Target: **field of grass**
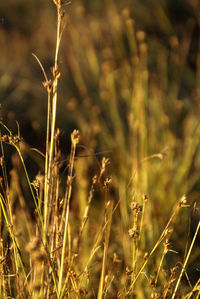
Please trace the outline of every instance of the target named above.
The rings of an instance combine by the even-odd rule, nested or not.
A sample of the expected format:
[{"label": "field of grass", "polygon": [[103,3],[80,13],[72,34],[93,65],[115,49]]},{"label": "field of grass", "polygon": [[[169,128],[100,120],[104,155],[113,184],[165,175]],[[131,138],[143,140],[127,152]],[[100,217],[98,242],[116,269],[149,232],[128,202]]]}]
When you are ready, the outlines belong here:
[{"label": "field of grass", "polygon": [[0,4],[0,51],[1,55],[0,76],[1,117],[0,124],[1,169],[0,176],[0,298],[171,298],[200,298],[200,255],[200,216],[199,210],[200,180],[200,54],[199,1],[157,1],[101,1],[54,1],[18,0]]}]

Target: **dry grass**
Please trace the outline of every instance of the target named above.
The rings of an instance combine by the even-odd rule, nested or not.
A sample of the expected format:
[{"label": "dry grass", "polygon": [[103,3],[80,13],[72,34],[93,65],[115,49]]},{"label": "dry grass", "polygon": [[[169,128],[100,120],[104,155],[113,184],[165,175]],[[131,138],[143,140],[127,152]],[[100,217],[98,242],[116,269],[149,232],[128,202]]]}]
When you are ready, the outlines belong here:
[{"label": "dry grass", "polygon": [[[65,17],[63,5],[60,0],[54,0],[57,13],[57,29],[54,61],[50,76],[37,54],[33,54],[44,76],[43,85],[47,94],[46,154],[35,148],[33,157],[41,170],[33,180],[31,170],[26,165],[26,155],[32,155],[33,151],[22,138],[19,124],[17,134],[13,134],[7,125],[1,121],[1,165],[2,173],[0,189],[0,217],[1,221],[0,240],[0,298],[183,298],[198,298],[200,294],[199,279],[192,280],[187,273],[187,267],[193,252],[200,225],[198,220],[191,242],[189,236],[188,209],[190,202],[198,197],[195,187],[199,180],[199,144],[200,130],[198,116],[199,111],[198,98],[198,81],[193,89],[194,104],[187,108],[188,98],[179,99],[179,91],[191,43],[192,25],[188,26],[187,34],[180,39],[174,35],[169,38],[168,48],[164,46],[157,39],[149,38],[145,32],[137,29],[129,8],[120,10],[112,1],[108,1],[104,16],[87,15],[82,4],[75,6],[73,18]],[[71,147],[66,166],[60,146],[61,132],[56,126],[56,118],[59,110],[64,109],[76,119],[77,127],[71,134]],[[75,94],[64,105],[63,100],[64,85],[60,77],[64,71],[60,60],[66,62]],[[16,151],[12,158],[13,170],[7,174],[6,154],[7,145]],[[168,73],[173,63],[177,72],[170,78]],[[161,7],[157,4],[156,8],[163,17]],[[154,64],[158,67],[154,71],[150,70]],[[156,49],[158,56],[151,52]],[[199,63],[196,67],[199,73]],[[178,125],[182,126],[179,132]]]}]

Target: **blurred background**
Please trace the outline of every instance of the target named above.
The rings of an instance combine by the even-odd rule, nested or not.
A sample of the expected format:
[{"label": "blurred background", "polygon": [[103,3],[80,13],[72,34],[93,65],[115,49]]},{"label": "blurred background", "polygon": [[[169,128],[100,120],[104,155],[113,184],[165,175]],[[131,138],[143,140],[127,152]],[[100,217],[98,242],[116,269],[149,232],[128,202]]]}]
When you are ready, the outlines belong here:
[{"label": "blurred background", "polygon": [[[70,131],[71,127],[79,127],[84,124],[83,131],[87,130],[96,134],[97,126],[91,126],[91,120],[92,114],[95,119],[102,118],[108,131],[112,131],[120,120],[126,132],[128,99],[134,98],[132,87],[136,88],[136,79],[141,84],[147,84],[141,87],[145,96],[149,99],[156,96],[161,104],[157,104],[168,119],[170,128],[177,137],[181,137],[183,130],[182,125],[188,113],[193,109],[197,114],[199,91],[198,87],[199,45],[199,21],[198,0],[175,1],[165,0],[159,2],[151,0],[145,1],[123,1],[123,5],[115,1],[91,1],[73,1],[69,3],[63,0],[63,9],[66,13],[66,23],[61,50],[60,67],[62,74],[60,85],[60,95],[58,109],[58,127]],[[35,142],[31,135],[38,136],[40,145],[45,133],[46,117],[46,93],[42,86],[43,74],[31,53],[36,53],[50,78],[50,69],[53,64],[55,45],[56,21],[55,7],[53,1],[22,0],[10,1],[0,3],[1,80],[0,87],[3,119],[7,121],[18,120],[29,142]],[[106,77],[112,77],[118,111],[109,112],[112,99],[105,101]],[[110,114],[120,114],[114,125]],[[146,106],[147,110],[156,105],[152,99]],[[143,83],[137,75],[139,71],[145,73]],[[160,118],[163,123],[163,114]]]},{"label": "blurred background", "polygon": [[[70,148],[70,134],[74,128],[81,129],[81,146],[77,153],[86,157],[77,159],[76,166],[77,179],[85,177],[85,180],[80,180],[76,190],[77,198],[87,198],[89,180],[95,172],[102,155],[93,154],[104,152],[110,159],[109,173],[112,177],[112,196],[116,201],[120,198],[121,231],[127,231],[130,221],[130,203],[133,199],[141,203],[143,193],[149,195],[147,220],[148,230],[144,247],[151,248],[160,229],[166,222],[172,207],[183,194],[187,195],[189,204],[199,200],[200,186],[200,23],[199,0],[148,0],[140,1],[134,0],[78,1],[74,0],[70,3],[63,1],[63,8],[65,27],[61,46],[59,64],[61,75],[59,82],[57,124],[61,131],[60,145],[63,159],[68,155]],[[9,0],[0,2],[0,90],[1,116],[4,122],[13,132],[17,132],[16,119],[19,123],[21,135],[30,146],[45,152],[45,140],[47,105],[47,94],[42,84],[44,80],[42,72],[32,53],[38,56],[50,79],[54,58],[56,31],[56,13],[53,1],[41,0]],[[172,240],[173,246],[183,254],[190,226],[190,209],[185,209],[177,220],[176,227]],[[125,255],[127,262],[130,257],[127,249]],[[120,239],[117,231],[116,240]],[[194,254],[193,261],[198,256]]]}]

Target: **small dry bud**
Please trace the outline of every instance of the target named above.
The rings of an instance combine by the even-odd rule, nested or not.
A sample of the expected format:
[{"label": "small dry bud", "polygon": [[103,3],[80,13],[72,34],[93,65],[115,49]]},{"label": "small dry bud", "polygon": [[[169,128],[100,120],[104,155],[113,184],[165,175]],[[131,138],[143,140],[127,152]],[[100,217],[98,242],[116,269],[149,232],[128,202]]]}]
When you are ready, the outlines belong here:
[{"label": "small dry bud", "polygon": [[3,135],[1,138],[2,142],[8,142],[8,135]]},{"label": "small dry bud", "polygon": [[116,253],[114,253],[113,256],[113,263],[120,263],[121,261],[118,257]]},{"label": "small dry bud", "polygon": [[40,186],[40,184],[39,180],[35,179],[31,184],[35,190],[38,190]]},{"label": "small dry bud", "polygon": [[130,238],[138,238],[139,236],[139,232],[136,228],[132,228],[128,230],[128,235],[129,233]]},{"label": "small dry bud", "polygon": [[131,210],[136,210],[138,206],[138,203],[133,201],[132,200],[131,204],[130,208],[131,206]]},{"label": "small dry bud", "polygon": [[104,182],[104,187],[107,188],[108,188],[110,184],[112,181],[112,179],[110,178],[106,178],[106,180]]},{"label": "small dry bud", "polygon": [[147,260],[149,255],[147,251],[144,255],[144,260],[146,261]]},{"label": "small dry bud", "polygon": [[76,130],[76,129],[72,132],[71,136],[71,140],[74,146],[76,146],[79,142],[80,138],[80,134],[79,130]]},{"label": "small dry bud", "polygon": [[151,296],[152,299],[157,299],[161,298],[161,297],[160,293],[154,291]]},{"label": "small dry bud", "polygon": [[143,206],[141,205],[139,205],[139,212],[141,213],[143,210]]},{"label": "small dry bud", "polygon": [[93,185],[95,185],[96,184],[98,179],[97,175],[95,175],[92,180]]},{"label": "small dry bud", "polygon": [[147,202],[149,198],[148,199],[148,195],[144,194],[143,197],[143,201],[146,202]]},{"label": "small dry bud", "polygon": [[5,136],[2,136],[1,140],[3,141],[1,142],[8,142],[8,135],[3,135]]},{"label": "small dry bud", "polygon": [[44,87],[47,91],[48,93],[52,91],[53,85],[52,84],[52,80],[48,80],[42,83]]},{"label": "small dry bud", "polygon": [[16,135],[17,136],[10,135],[9,137],[8,135],[8,140],[10,144],[14,146],[18,144],[19,142],[23,140],[21,137]]},{"label": "small dry bud", "polygon": [[166,239],[164,243],[164,247],[166,252],[170,250],[171,246],[171,245],[168,241],[168,239]]},{"label": "small dry bud", "polygon": [[174,276],[178,267],[174,266],[176,267],[170,268],[170,272],[172,276]]},{"label": "small dry bud", "polygon": [[134,202],[131,202],[131,210],[136,212],[137,213],[143,212],[142,211],[143,207],[136,202],[132,201]]},{"label": "small dry bud", "polygon": [[184,194],[180,200],[179,205],[179,207],[183,207],[186,203],[186,197]]},{"label": "small dry bud", "polygon": [[108,164],[109,166],[110,161],[109,163],[109,158],[107,158],[103,157],[101,165],[102,165],[102,170],[104,171],[107,166]]},{"label": "small dry bud", "polygon": [[68,271],[69,275],[74,278],[76,278],[76,274],[74,270],[71,268],[69,268]]},{"label": "small dry bud", "polygon": [[133,270],[130,270],[127,265],[125,272],[126,270],[126,275],[131,275],[133,272]]},{"label": "small dry bud", "polygon": [[54,79],[58,79],[60,77],[60,73],[57,68],[53,67],[52,72]]},{"label": "small dry bud", "polygon": [[150,284],[153,288],[154,287],[156,286],[155,279],[153,276],[150,276]]}]

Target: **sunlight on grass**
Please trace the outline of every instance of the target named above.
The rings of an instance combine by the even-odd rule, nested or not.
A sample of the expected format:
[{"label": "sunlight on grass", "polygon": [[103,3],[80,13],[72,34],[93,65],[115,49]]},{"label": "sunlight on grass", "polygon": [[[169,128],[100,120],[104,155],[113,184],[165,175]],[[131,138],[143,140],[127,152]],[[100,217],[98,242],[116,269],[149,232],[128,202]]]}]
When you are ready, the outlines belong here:
[{"label": "sunlight on grass", "polygon": [[[199,221],[198,207],[200,168],[199,151],[200,147],[199,98],[199,53],[197,49],[194,71],[190,67],[191,52],[195,27],[195,17],[186,24],[186,32],[180,37],[164,6],[151,1],[159,26],[157,35],[152,33],[148,26],[152,21],[145,17],[144,28],[136,23],[146,12],[141,13],[141,4],[136,5],[135,13],[127,3],[125,8],[111,0],[104,2],[103,14],[95,4],[87,10],[87,5],[80,1],[72,4],[59,0],[53,0],[47,9],[38,13],[38,29],[35,23],[35,34],[31,33],[30,45],[38,40],[38,47],[45,41],[49,46],[37,51],[31,51],[35,65],[29,67],[42,73],[32,84],[23,76],[17,78],[7,68],[0,80],[0,89],[6,94],[12,89],[11,97],[24,98],[30,87],[30,99],[38,97],[39,101],[46,96],[46,102],[29,102],[31,130],[47,132],[36,149],[36,142],[30,133],[31,147],[21,133],[24,124],[13,121],[15,116],[10,105],[8,117],[0,121],[1,162],[0,195],[0,218],[1,222],[0,237],[0,298],[175,298],[197,298],[200,293],[196,261],[198,257]],[[65,127],[71,138],[69,149],[66,141],[63,149],[62,138]],[[20,38],[15,35],[14,40],[20,63]],[[49,13],[49,21],[46,30],[42,20]],[[185,83],[192,87],[191,96],[185,90]],[[44,90],[40,92],[38,85],[41,79]],[[0,38],[6,40],[6,35],[0,31]],[[55,55],[49,53],[55,43]],[[12,132],[14,123],[18,133]],[[8,162],[10,158],[12,166],[10,172]],[[57,12],[57,28],[55,16],[52,11]],[[47,119],[44,123],[44,108]],[[38,172],[35,177],[35,166]],[[21,46],[25,44],[25,36]],[[188,209],[192,203],[193,209]]]}]

